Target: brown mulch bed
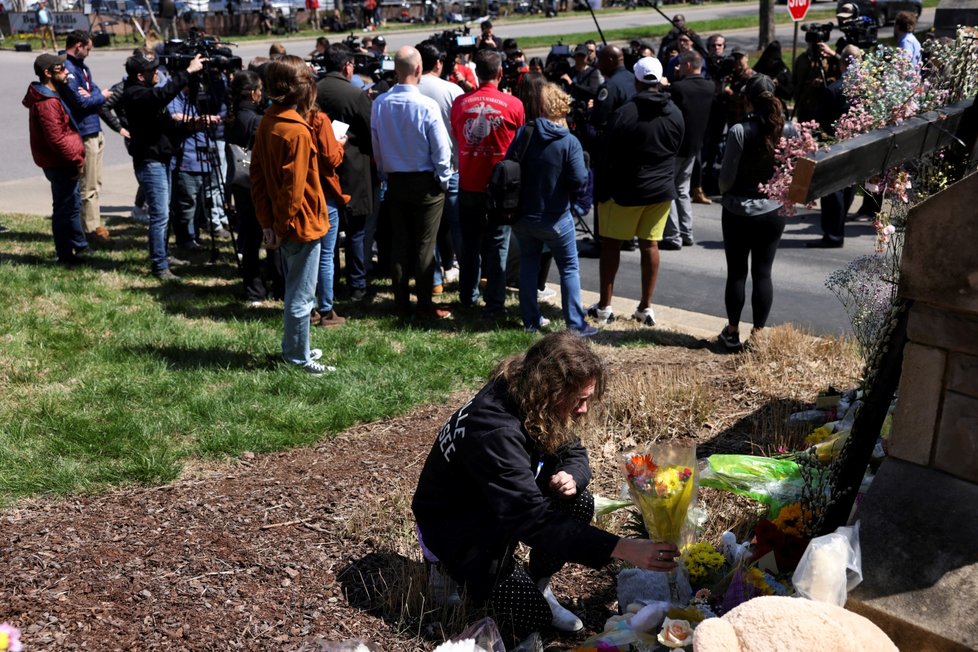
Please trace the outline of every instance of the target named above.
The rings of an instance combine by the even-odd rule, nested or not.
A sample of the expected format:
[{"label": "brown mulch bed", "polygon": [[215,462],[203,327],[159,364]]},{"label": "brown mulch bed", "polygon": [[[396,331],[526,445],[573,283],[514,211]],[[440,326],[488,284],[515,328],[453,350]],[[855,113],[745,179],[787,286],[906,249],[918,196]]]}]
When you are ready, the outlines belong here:
[{"label": "brown mulch bed", "polygon": [[[425,406],[395,420],[360,426],[311,448],[258,456],[248,454],[227,463],[192,466],[177,483],[155,488],[126,487],[101,496],[29,500],[0,513],[7,536],[0,579],[0,618],[21,628],[26,649],[144,650],[318,649],[317,641],[359,639],[381,650],[433,649],[439,631],[390,614],[398,599],[364,578],[418,574],[419,557],[396,542],[410,540],[409,531],[386,537],[386,523],[403,529],[411,492],[437,428],[465,396],[461,393],[443,405]],[[705,377],[716,387],[721,410],[733,415],[744,411],[744,402],[728,392],[735,357],[685,345],[601,350],[619,373],[640,373],[654,365],[676,365]],[[554,587],[559,597],[583,615],[588,631],[599,630],[615,605],[613,572],[568,568]],[[615,478],[607,478],[601,484],[614,485]]]}]

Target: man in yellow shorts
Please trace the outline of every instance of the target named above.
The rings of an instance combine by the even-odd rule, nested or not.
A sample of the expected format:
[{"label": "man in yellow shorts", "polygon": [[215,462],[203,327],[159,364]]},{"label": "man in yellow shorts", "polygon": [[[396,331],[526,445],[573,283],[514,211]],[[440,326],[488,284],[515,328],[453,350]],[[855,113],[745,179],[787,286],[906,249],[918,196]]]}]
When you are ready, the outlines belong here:
[{"label": "man in yellow shorts", "polygon": [[641,266],[641,299],[632,317],[647,326],[655,325],[655,318],[651,303],[657,279],[659,264],[658,241],[662,239],[671,204],[676,196],[674,177],[675,158],[683,138],[684,124],[682,114],[659,83],[663,76],[662,64],[655,57],[646,57],[635,63],[636,95],[615,112],[610,120],[609,141],[610,156],[606,160],[605,178],[610,180],[601,196],[598,213],[602,244],[599,267],[600,283],[600,301],[588,308],[588,315],[600,323],[608,323],[615,319],[610,305],[620,260],[621,243],[638,237]]}]

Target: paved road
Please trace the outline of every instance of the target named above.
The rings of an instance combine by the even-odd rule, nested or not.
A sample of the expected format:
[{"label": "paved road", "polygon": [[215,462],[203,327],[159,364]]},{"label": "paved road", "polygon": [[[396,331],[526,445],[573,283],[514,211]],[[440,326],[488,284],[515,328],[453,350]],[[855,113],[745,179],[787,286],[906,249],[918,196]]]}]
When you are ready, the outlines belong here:
[{"label": "paved road", "polygon": [[[817,215],[791,219],[775,267],[776,298],[771,323],[792,322],[805,325],[819,333],[837,333],[847,329],[847,322],[836,299],[824,289],[824,279],[854,257],[873,251],[872,227],[864,223],[850,224],[846,248],[839,250],[804,250],[802,240],[818,236]],[[31,63],[37,54],[2,51],[0,55],[0,114],[4,120],[4,151],[0,158],[0,212],[22,212],[42,214],[49,212],[48,186],[30,156],[25,110],[20,104],[32,74]],[[654,303],[719,316],[723,314],[722,291],[725,274],[718,206],[695,206],[698,245],[682,252],[663,252],[661,273]],[[107,212],[122,215],[130,204],[135,188],[130,162],[119,136],[108,132],[103,204]],[[542,21],[499,22],[498,33],[517,38],[530,34],[566,34],[593,30],[593,23],[587,14]],[[121,78],[125,51],[94,51],[88,60],[96,80],[104,87]],[[756,3],[734,3],[682,8],[688,20],[756,14]],[[661,16],[649,9],[599,16],[603,29],[662,24]],[[616,295],[633,299],[638,297],[638,254],[624,252]],[[737,45],[751,49],[756,46],[756,27],[728,32],[728,48]],[[427,32],[408,31],[386,34],[391,49],[420,40]],[[268,42],[250,42],[235,49],[244,60],[267,52]],[[596,261],[583,260],[583,288],[597,290]],[[312,39],[286,40],[289,51],[305,54],[313,48]],[[792,26],[779,25],[777,37],[786,45],[791,42]],[[931,22],[934,10],[924,10],[923,23]],[[749,307],[743,319],[749,322]]]}]

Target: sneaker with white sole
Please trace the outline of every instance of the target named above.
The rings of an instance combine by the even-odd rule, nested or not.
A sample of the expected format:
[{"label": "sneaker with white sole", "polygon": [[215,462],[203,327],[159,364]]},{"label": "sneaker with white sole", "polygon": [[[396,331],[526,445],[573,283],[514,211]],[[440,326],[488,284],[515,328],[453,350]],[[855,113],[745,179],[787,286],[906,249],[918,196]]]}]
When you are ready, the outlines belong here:
[{"label": "sneaker with white sole", "polygon": [[459,278],[459,267],[453,267],[448,269],[444,270],[443,277],[443,284],[449,284],[457,282]]},{"label": "sneaker with white sole", "polygon": [[546,328],[550,325],[551,321],[545,317],[541,316],[539,319],[538,326],[536,327],[525,327],[524,330],[526,332],[537,332]]},{"label": "sneaker with white sole", "polygon": [[654,326],[656,323],[654,312],[651,306],[644,309],[636,309],[635,313],[632,315],[633,319],[640,322],[646,326]]},{"label": "sneaker with white sole", "polygon": [[554,289],[549,287],[545,287],[544,289],[537,291],[537,298],[538,302],[545,301],[556,297],[557,293]]},{"label": "sneaker with white sole", "polygon": [[602,308],[596,303],[587,308],[586,315],[599,323],[608,324],[614,321],[615,317],[611,307]]}]

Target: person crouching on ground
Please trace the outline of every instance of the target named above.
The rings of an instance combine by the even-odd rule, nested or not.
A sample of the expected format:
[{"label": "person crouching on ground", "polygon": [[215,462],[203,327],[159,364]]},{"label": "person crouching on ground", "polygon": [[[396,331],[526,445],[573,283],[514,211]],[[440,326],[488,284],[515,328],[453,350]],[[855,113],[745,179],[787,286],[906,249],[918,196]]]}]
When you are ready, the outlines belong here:
[{"label": "person crouching on ground", "polygon": [[[587,453],[576,433],[576,422],[587,413],[590,402],[599,400],[605,387],[605,365],[584,339],[567,330],[541,337],[527,352],[503,360],[491,375],[488,383],[442,426],[422,470],[412,504],[420,540],[427,560],[439,565],[432,570],[432,580],[444,573],[464,586],[470,599],[485,603],[508,636],[518,639],[550,625],[565,632],[583,629],[580,619],[559,604],[550,589],[550,579],[567,561],[599,568],[616,558],[657,572],[673,570],[679,552],[674,545],[619,537],[591,525],[595,498],[586,490],[591,474]],[[514,558],[514,549],[522,542],[531,548],[527,569]]]},{"label": "person crouching on ground", "polygon": [[81,138],[58,93],[57,87],[66,83],[67,75],[64,57],[51,54],[42,54],[35,59],[34,70],[39,80],[31,83],[22,103],[29,111],[30,146],[35,163],[40,167],[51,184],[53,200],[52,217],[52,229],[58,263],[69,265],[82,263],[81,253],[87,250],[88,244],[81,226],[80,216],[81,206],[79,182],[84,163],[84,147]]},{"label": "person crouching on ground", "polygon": [[264,68],[266,95],[273,102],[267,109],[257,131],[250,170],[252,199],[257,219],[262,227],[264,245],[270,249],[280,248],[285,277],[283,359],[313,375],[321,375],[332,368],[317,362],[323,351],[309,348],[310,315],[313,308],[320,261],[321,240],[330,227],[327,216],[327,206],[320,181],[317,152],[311,127],[295,109],[307,90],[312,73],[280,60],[267,62]]}]

